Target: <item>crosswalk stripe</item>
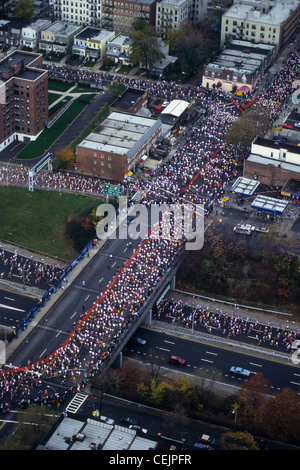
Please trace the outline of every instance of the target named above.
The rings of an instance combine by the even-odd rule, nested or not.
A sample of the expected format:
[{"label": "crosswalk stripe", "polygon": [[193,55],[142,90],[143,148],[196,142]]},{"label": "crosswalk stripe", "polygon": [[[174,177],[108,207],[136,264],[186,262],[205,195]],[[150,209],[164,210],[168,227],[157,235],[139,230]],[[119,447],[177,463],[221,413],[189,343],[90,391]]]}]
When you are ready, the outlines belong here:
[{"label": "crosswalk stripe", "polygon": [[68,405],[67,406],[65,410],[75,414],[82,405],[86,399],[87,399],[88,395],[80,393],[77,393]]}]

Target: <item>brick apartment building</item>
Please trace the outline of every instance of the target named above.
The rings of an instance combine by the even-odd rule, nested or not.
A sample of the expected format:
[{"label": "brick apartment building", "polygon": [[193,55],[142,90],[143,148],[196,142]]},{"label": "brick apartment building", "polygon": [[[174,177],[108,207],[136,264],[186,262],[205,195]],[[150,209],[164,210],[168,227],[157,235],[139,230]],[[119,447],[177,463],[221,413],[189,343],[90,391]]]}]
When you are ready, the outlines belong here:
[{"label": "brick apartment building", "polygon": [[130,170],[134,171],[135,167],[142,159],[144,155],[148,155],[150,150],[161,136],[162,124],[160,120],[119,112],[112,112],[103,122],[76,147],[77,167],[78,171],[88,174],[91,174],[105,179],[117,181],[123,181],[125,176]]},{"label": "brick apartment building", "polygon": [[1,115],[0,134],[0,152],[15,139],[26,141],[34,140],[46,126],[48,118],[48,72],[42,69],[43,56],[39,54],[16,50],[0,61],[0,111]]}]

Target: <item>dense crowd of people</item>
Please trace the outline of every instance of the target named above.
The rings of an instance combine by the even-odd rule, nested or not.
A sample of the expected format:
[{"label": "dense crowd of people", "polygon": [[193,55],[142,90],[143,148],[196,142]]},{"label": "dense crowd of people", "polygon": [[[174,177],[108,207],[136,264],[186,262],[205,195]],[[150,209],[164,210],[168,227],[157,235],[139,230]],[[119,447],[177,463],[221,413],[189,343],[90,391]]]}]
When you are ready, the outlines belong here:
[{"label": "dense crowd of people", "polygon": [[[38,363],[11,371],[3,372],[0,376],[0,401],[7,404],[30,399],[33,389],[40,390],[42,378],[58,378],[67,386],[72,380],[79,383],[75,390],[85,385],[110,359],[113,352],[122,341],[130,325],[136,321],[145,302],[165,274],[177,260],[183,242],[176,239],[145,239],[139,246],[134,255],[123,268],[89,312],[82,312],[79,322],[67,341],[48,358]],[[67,67],[52,66],[48,67],[50,77],[62,78],[77,81],[91,81],[100,86],[104,80],[114,82],[120,81],[128,85],[149,90],[150,95],[170,100],[176,98],[188,100],[199,99],[208,114],[198,120],[189,134],[185,136],[174,155],[150,181],[134,183],[130,189],[134,192],[141,190],[146,204],[165,200],[164,194],[169,194],[168,198],[179,201],[186,199],[196,202],[212,203],[222,196],[228,181],[236,176],[236,163],[239,157],[238,149],[226,148],[224,141],[226,130],[239,116],[239,110],[228,105],[225,94],[221,91],[208,92],[198,87],[184,87],[172,82],[156,82],[116,76]],[[274,119],[286,103],[291,91],[291,78],[297,78],[299,53],[295,51],[287,61],[282,71],[274,77],[274,85],[271,81],[259,100],[268,107]],[[61,190],[70,190],[101,194],[103,190],[103,183],[95,178],[80,177],[71,174],[44,172],[36,174],[36,184],[46,189]],[[229,337],[238,337],[256,326],[249,320],[245,321],[234,316],[200,309],[194,315],[195,325],[209,330],[214,328]],[[0,180],[4,183],[27,184],[26,168],[9,166],[9,175],[7,166],[0,169]],[[288,333],[276,332],[269,327],[261,334],[257,332],[257,341],[272,341],[275,346],[282,340],[288,350],[291,338]],[[162,310],[166,303],[161,303],[159,315],[163,314],[183,324],[190,324],[191,317],[185,315],[184,306],[179,304],[168,306],[168,315]],[[83,380],[76,377],[76,370],[85,369],[89,372]],[[195,186],[189,184],[197,172],[199,177]],[[48,402],[48,397],[42,396],[41,400]]]},{"label": "dense crowd of people", "polygon": [[192,307],[185,303],[181,300],[175,301],[168,299],[163,299],[158,306],[154,314],[154,318],[158,320],[164,321],[187,328],[207,333],[225,337],[232,340],[240,341],[246,338],[250,343],[290,353],[293,342],[300,339],[300,333],[299,329],[294,329],[277,327],[273,327],[269,322],[265,325],[259,324],[258,319],[254,321],[248,317],[244,318],[242,316],[232,312],[231,313],[225,312],[221,309],[216,309],[212,312],[210,308],[199,305]]},{"label": "dense crowd of people", "polygon": [[38,260],[34,259],[33,255],[29,258],[19,254],[16,248],[13,253],[6,250],[0,244],[0,279],[12,279],[16,277],[24,284],[39,286],[44,289],[46,289],[53,284],[60,278],[64,271],[64,268],[54,264],[50,264],[46,263],[45,259]]}]

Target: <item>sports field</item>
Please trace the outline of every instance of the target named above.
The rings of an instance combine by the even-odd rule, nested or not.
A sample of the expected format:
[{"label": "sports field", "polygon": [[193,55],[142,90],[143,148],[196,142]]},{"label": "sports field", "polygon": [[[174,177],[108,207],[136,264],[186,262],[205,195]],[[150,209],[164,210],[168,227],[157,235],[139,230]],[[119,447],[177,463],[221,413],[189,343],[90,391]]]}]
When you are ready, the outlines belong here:
[{"label": "sports field", "polygon": [[95,208],[101,203],[101,199],[94,199],[84,196],[48,191],[34,190],[32,193],[25,188],[6,187],[0,186],[0,239],[8,241],[14,244],[23,246],[49,255],[58,257],[65,260],[71,261],[75,258],[77,254],[71,244],[64,234],[67,218],[87,208]]}]

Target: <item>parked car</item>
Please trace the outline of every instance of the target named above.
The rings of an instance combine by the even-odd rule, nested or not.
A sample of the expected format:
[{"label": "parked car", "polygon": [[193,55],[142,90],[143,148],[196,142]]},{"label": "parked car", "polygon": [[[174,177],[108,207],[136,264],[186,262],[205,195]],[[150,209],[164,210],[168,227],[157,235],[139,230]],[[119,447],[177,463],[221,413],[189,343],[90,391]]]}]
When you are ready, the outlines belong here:
[{"label": "parked car", "polygon": [[114,420],[102,415],[100,417],[100,421],[102,421],[106,423],[107,424],[114,425],[115,423],[115,421]]},{"label": "parked car", "polygon": [[129,417],[122,417],[120,421],[123,423],[125,423],[133,426],[137,426],[138,424],[139,423],[135,420]]},{"label": "parked car", "polygon": [[132,340],[139,344],[144,345],[146,344],[146,340],[139,337],[133,337]]},{"label": "parked car", "polygon": [[300,128],[300,122],[295,122],[294,125],[294,127],[296,127]]},{"label": "parked car", "polygon": [[205,444],[209,446],[218,446],[219,444],[219,440],[213,436],[205,434],[202,434],[202,435],[199,440],[200,440],[200,442]]},{"label": "parked car", "polygon": [[288,124],[284,123],[282,127],[288,129],[293,129],[293,126]]},{"label": "parked car", "polygon": [[186,364],[186,360],[179,357],[180,356],[175,356],[173,355],[169,357],[168,361],[173,364],[183,366]]},{"label": "parked car", "polygon": [[139,430],[145,434],[147,433],[147,429],[140,427],[142,426],[136,425],[131,425],[130,424],[129,429],[134,429]]},{"label": "parked car", "polygon": [[245,377],[249,377],[250,375],[250,371],[246,369],[244,369],[240,367],[233,366],[230,368],[230,372],[234,374],[240,375]]}]

